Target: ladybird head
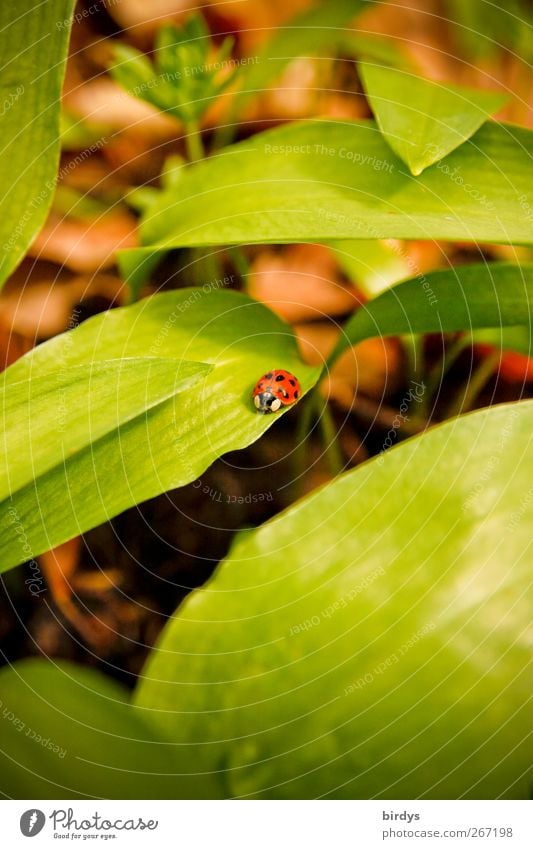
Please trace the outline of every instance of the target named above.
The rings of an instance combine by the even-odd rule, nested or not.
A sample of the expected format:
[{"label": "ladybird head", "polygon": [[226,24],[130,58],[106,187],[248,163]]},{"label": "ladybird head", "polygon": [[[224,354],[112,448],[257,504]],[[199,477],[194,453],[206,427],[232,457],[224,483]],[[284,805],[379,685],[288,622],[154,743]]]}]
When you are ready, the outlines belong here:
[{"label": "ladybird head", "polygon": [[254,400],[254,404],[258,411],[264,413],[275,412],[281,408],[281,401],[271,391],[264,391],[255,395]]}]

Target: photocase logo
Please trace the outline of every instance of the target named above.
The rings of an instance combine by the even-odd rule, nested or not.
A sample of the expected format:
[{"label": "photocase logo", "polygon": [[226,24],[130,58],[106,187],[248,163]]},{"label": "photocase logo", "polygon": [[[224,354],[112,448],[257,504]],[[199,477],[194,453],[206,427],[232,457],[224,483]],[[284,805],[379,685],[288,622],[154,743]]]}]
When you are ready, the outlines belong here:
[{"label": "photocase logo", "polygon": [[20,819],[20,828],[23,835],[27,837],[33,837],[40,833],[44,826],[46,819],[45,815],[41,810],[35,809],[30,809],[23,813]]}]

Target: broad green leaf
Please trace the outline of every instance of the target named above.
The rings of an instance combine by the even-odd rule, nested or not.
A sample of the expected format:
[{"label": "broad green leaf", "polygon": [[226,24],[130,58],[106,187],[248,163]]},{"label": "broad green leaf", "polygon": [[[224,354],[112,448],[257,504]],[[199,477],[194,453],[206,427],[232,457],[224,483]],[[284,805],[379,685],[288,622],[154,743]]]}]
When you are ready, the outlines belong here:
[{"label": "broad green leaf", "polygon": [[487,59],[493,59],[504,50],[508,51],[513,58],[517,56],[529,62],[533,55],[533,17],[529,0],[508,0],[504,3],[498,4],[484,0],[445,0],[445,16],[450,24],[454,25],[451,35],[454,43],[471,64],[479,62],[482,68]]},{"label": "broad green leaf", "polygon": [[343,122],[321,120],[288,125],[255,136],[189,168],[178,184],[163,192],[144,217],[141,226],[142,248],[121,253],[124,269],[130,274],[148,258],[152,263],[158,252],[183,246],[395,238],[451,240],[533,244],[532,210],[533,206],[533,132],[513,126],[489,122],[450,155],[415,179],[391,150],[372,121]]},{"label": "broad green leaf", "polygon": [[358,67],[365,90],[378,125],[390,147],[408,166],[412,174],[419,175],[429,166],[441,160],[475,133],[491,114],[498,110],[507,98],[500,93],[476,90],[446,83],[430,81],[419,77],[408,71],[391,68],[360,62]]},{"label": "broad green leaf", "polygon": [[329,244],[341,268],[348,277],[366,297],[373,298],[385,291],[393,285],[406,277],[410,271],[408,260],[396,246],[381,240],[339,240]]},{"label": "broad green leaf", "polygon": [[531,681],[528,672],[531,638],[530,549],[533,514],[530,471],[533,401],[485,410],[445,423],[342,476],[259,528],[242,536],[206,587],[191,594],[165,629],[146,666],[136,694],[136,703],[175,743],[198,743],[189,764],[199,772],[218,767],[226,796],[273,798],[529,798],[531,783],[529,750]]},{"label": "broad green leaf", "polygon": [[529,263],[520,266],[508,263],[480,264],[461,266],[420,275],[393,287],[357,311],[343,327],[342,335],[330,358],[331,363],[348,347],[370,337],[381,336],[523,326],[530,327],[533,313],[533,264]]},{"label": "broad green leaf", "polygon": [[496,328],[477,330],[472,333],[473,341],[492,345],[496,348],[500,348],[504,351],[513,351],[529,357],[533,356],[531,331],[529,326],[508,326]]},{"label": "broad green leaf", "polygon": [[408,70],[412,70],[412,62],[409,56],[400,49],[394,38],[382,35],[375,35],[355,30],[345,30],[339,38],[339,46],[343,52],[361,59]]},{"label": "broad green leaf", "polygon": [[22,259],[44,222],[53,197],[60,150],[60,97],[67,53],[74,0],[27,0],[22,4],[13,0],[4,0],[0,5],[0,33],[2,41],[0,124],[0,202],[2,213],[0,217],[0,244],[1,248],[0,287]]},{"label": "broad green leaf", "polygon": [[[259,376],[270,368],[284,367],[298,376],[305,394],[318,378],[320,370],[302,364],[292,330],[265,307],[238,293],[220,289],[232,281],[228,278],[205,283],[202,289],[184,289],[155,296],[129,307],[113,310],[83,323],[79,328],[45,343],[14,364],[6,373],[5,398],[14,390],[18,399],[38,374],[37,390],[39,418],[26,424],[19,438],[36,450],[44,473],[20,488],[10,487],[13,495],[0,502],[0,565],[4,570],[85,531],[141,501],[194,480],[220,455],[255,442],[283,413],[258,415],[251,401],[251,392]],[[115,368],[116,395],[102,388],[102,404],[98,404],[98,429],[85,395],[80,397],[80,409],[76,412],[74,383],[68,388],[69,412],[75,411],[73,434],[65,435],[71,424],[54,402],[50,407],[43,396],[48,377],[55,388],[81,363],[90,363],[100,385],[111,360],[150,357],[174,361],[160,386],[161,402],[156,404],[158,388],[150,386],[151,365],[135,387],[134,370]],[[39,448],[40,433],[47,431],[53,413],[67,447],[95,430],[95,439],[82,450],[75,450],[64,463],[58,437],[47,438],[48,449],[53,438],[55,466],[44,472],[44,464],[49,462],[46,446]],[[212,372],[185,392],[174,394],[181,378],[184,359],[212,365]],[[29,458],[10,458],[19,474],[27,475]],[[107,430],[115,424],[119,413],[127,419],[118,430]],[[127,399],[129,385],[139,398]],[[137,402],[143,414],[134,416]],[[105,412],[106,398],[114,398]]]},{"label": "broad green leaf", "polygon": [[10,382],[10,371],[5,372],[6,384],[0,390],[0,408],[3,414],[2,428],[3,436],[0,460],[0,499],[11,498],[11,508],[17,509],[17,492],[58,465],[63,469],[76,453],[91,448],[92,444],[103,437],[115,437],[115,451],[120,452],[120,428],[140,416],[144,417],[151,409],[204,379],[212,369],[210,365],[153,357],[133,357],[72,364],[65,368],[42,376],[38,374],[20,382]]},{"label": "broad green leaf", "polygon": [[21,799],[94,798],[138,799],[143,798],[211,798],[215,791],[210,775],[199,778],[185,774],[180,767],[180,751],[151,728],[148,720],[130,705],[128,692],[100,673],[64,662],[56,663],[33,659],[0,669],[0,724],[2,744],[0,748],[0,790],[4,796]]},{"label": "broad green leaf", "polygon": [[330,55],[352,33],[348,26],[349,22],[369,4],[366,0],[328,0],[328,4],[319,4],[282,25],[267,43],[257,58],[257,62],[245,65],[240,76],[240,88],[237,96],[239,106],[253,94],[262,92],[272,81],[281,74],[290,62],[296,58],[307,56]]},{"label": "broad green leaf", "polygon": [[[128,286],[129,292],[129,302],[135,302],[139,297],[143,286],[157,267],[159,263],[164,257],[167,251],[158,249],[149,251],[142,249],[129,250],[119,251],[117,258],[117,263],[120,275]],[[149,199],[149,205],[153,203],[153,199]]]},{"label": "broad green leaf", "polygon": [[237,75],[237,89],[229,108],[225,124],[218,129],[216,135],[218,148],[228,144],[233,138],[239,122],[239,116],[243,108],[254,95],[261,94],[287,67],[294,59],[311,56],[334,56],[340,48],[353,49],[353,44],[346,45],[346,39],[356,35],[347,24],[369,4],[366,0],[328,0],[327,4],[320,4],[299,14],[281,26],[268,41],[252,63],[246,63]]}]

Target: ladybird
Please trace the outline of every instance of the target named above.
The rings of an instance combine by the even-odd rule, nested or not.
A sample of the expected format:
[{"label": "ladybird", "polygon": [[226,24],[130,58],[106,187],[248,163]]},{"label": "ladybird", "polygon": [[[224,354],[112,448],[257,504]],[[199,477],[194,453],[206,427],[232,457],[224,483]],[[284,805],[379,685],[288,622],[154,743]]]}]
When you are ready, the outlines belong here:
[{"label": "ladybird", "polygon": [[256,384],[253,391],[253,401],[258,412],[264,413],[275,412],[280,409],[282,405],[285,406],[292,404],[300,397],[301,391],[300,385],[298,379],[292,374],[286,370],[279,369],[269,371],[260,378]]}]

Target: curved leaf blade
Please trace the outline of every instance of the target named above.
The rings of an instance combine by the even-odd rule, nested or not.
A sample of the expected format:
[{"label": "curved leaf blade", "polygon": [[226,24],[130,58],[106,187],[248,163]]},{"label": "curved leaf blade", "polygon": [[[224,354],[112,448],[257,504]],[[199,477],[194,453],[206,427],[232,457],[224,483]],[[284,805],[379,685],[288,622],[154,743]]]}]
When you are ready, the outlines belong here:
[{"label": "curved leaf blade", "polygon": [[[192,389],[167,397],[126,422],[116,431],[105,432],[85,448],[70,455],[67,463],[58,463],[0,502],[0,562],[4,570],[93,527],[144,500],[195,480],[218,456],[256,441],[283,413],[259,416],[251,401],[251,392],[259,376],[270,368],[284,367],[299,377],[304,395],[317,381],[321,370],[302,364],[292,330],[265,307],[243,295],[207,284],[201,289],[184,289],[157,295],[129,307],[116,309],[83,323],[80,327],[40,346],[9,368],[6,391],[38,374],[41,381],[57,373],[59,362],[64,374],[81,362],[90,363],[93,370],[103,369],[110,359],[155,357],[170,361],[169,383],[163,384],[163,395],[178,379],[184,358],[213,367]],[[147,381],[141,387],[140,398],[151,397]],[[127,389],[119,405],[127,405]]]},{"label": "curved leaf blade", "polygon": [[328,55],[350,35],[351,31],[346,25],[369,4],[366,0],[330,0],[326,6],[319,5],[298,15],[281,26],[267,43],[257,58],[257,64],[247,65],[240,75],[240,85],[237,97],[239,107],[251,94],[261,92],[274,79],[281,74],[286,67],[293,59],[317,54],[325,50]]},{"label": "curved leaf blade", "polygon": [[217,766],[229,796],[271,798],[528,798],[529,789],[530,682],[530,530],[533,513],[530,476],[532,401],[482,410],[439,426],[344,475],[258,529],[244,534],[206,587],[190,595],[165,630],[146,667],[136,694],[136,703],[175,742],[197,743],[191,762],[199,772]]},{"label": "curved leaf blade", "polygon": [[408,166],[413,175],[418,176],[428,167],[442,159],[472,136],[490,116],[502,106],[507,99],[502,93],[479,90],[421,78],[410,72],[360,61],[358,68],[369,101],[378,125],[390,147]]},{"label": "curved leaf blade", "polygon": [[129,274],[147,258],[153,263],[158,252],[177,247],[361,239],[433,239],[533,244],[531,213],[533,205],[533,131],[489,121],[477,133],[442,161],[415,179],[385,141],[372,121],[339,122],[318,120],[284,126],[257,135],[187,169],[178,185],[163,191],[141,221],[141,239],[144,247],[121,252]]},{"label": "curved leaf blade", "polygon": [[75,0],[48,0],[44,3],[34,0],[22,4],[9,0],[5,0],[0,6],[0,32],[2,36],[2,92],[4,96],[0,121],[0,152],[4,165],[0,171],[0,202],[2,209],[0,220],[0,243],[1,247],[0,288],[19,263],[42,226],[53,198],[60,151],[60,98],[68,47],[71,21]]},{"label": "curved leaf blade", "polygon": [[479,343],[489,344],[505,352],[512,351],[527,357],[533,357],[532,340],[530,329],[528,326],[509,326],[490,329],[477,330],[473,332],[472,337],[474,342]]},{"label": "curved leaf blade", "polygon": [[0,722],[2,741],[0,752],[0,789],[5,796],[18,799],[97,798],[137,799],[146,798],[211,798],[216,791],[209,775],[196,778],[181,771],[179,751],[153,728],[130,704],[128,691],[96,671],[65,662],[55,663],[31,659],[0,670]]},{"label": "curved leaf blade", "polygon": [[330,357],[330,365],[348,347],[368,338],[378,336],[471,330],[478,328],[499,328],[519,326],[530,328],[533,314],[533,264],[527,263],[520,266],[509,263],[484,264],[480,263],[427,273],[398,284],[359,309],[344,326],[342,335]]},{"label": "curved leaf blade", "polygon": [[374,298],[392,286],[408,276],[410,270],[406,259],[398,250],[394,250],[387,241],[377,240],[338,240],[329,244],[341,268],[353,284],[369,299]]},{"label": "curved leaf blade", "polygon": [[212,371],[212,366],[166,358],[135,357],[73,364],[64,369],[18,382],[9,381],[10,370],[5,372],[5,384],[0,391],[0,408],[3,413],[3,453],[0,459],[0,499],[11,498],[11,508],[17,509],[16,492],[56,466],[67,464],[72,455],[87,448],[100,438],[114,434],[118,451],[120,446],[120,427],[149,411],[162,402],[191,387]]}]

